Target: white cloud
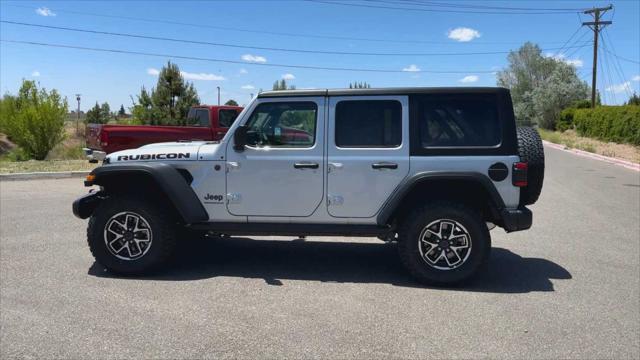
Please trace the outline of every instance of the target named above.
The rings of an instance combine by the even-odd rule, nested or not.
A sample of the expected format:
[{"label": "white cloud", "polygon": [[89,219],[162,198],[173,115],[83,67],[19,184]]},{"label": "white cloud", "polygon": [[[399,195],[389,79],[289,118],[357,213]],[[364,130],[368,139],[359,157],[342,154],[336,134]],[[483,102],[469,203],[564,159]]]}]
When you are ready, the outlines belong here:
[{"label": "white cloud", "polygon": [[213,81],[218,81],[227,80],[222,76],[218,75],[209,73],[191,73],[183,71],[181,71],[181,75],[187,80],[192,80]]},{"label": "white cloud", "polygon": [[241,86],[242,89],[249,90],[255,89],[255,86],[248,84],[249,85],[245,85]]},{"label": "white cloud", "polygon": [[[222,76],[218,75],[209,73],[192,73],[181,71],[181,75],[187,80],[191,80],[214,81],[218,81],[227,80]],[[158,76],[160,74],[160,70],[153,68],[147,68],[147,74],[154,76]]]},{"label": "white cloud", "polygon": [[418,72],[422,70],[418,67],[418,66],[414,64],[410,64],[410,65],[402,69],[402,71],[409,72]]},{"label": "white cloud", "polygon": [[451,39],[461,42],[468,42],[476,38],[481,37],[481,33],[474,29],[463,27],[458,27],[448,32],[447,36]]},{"label": "white cloud", "polygon": [[246,69],[242,68],[239,70],[240,75],[241,74],[248,74],[248,71]]},{"label": "white cloud", "polygon": [[637,75],[633,77],[632,80],[633,81],[640,81],[640,75]]},{"label": "white cloud", "polygon": [[241,59],[248,62],[265,63],[267,62],[266,58],[262,56],[255,55],[249,54],[245,54],[241,56]]},{"label": "white cloud", "polygon": [[566,55],[562,54],[549,53],[545,53],[544,56],[550,58],[552,58],[556,60],[561,61],[569,65],[571,65],[575,67],[582,67],[583,65],[583,60],[579,59],[580,58],[570,59],[566,58]]},{"label": "white cloud", "polygon": [[57,15],[47,7],[40,7],[35,10],[35,11],[38,15],[46,17],[53,17]]},{"label": "white cloud", "polygon": [[32,77],[39,77],[41,75],[39,71],[35,70],[37,71],[33,71],[31,74]]},{"label": "white cloud", "polygon": [[619,84],[613,85],[605,88],[606,91],[615,93],[630,92],[632,91],[631,87],[631,83],[630,81],[626,81],[626,82]]},{"label": "white cloud", "polygon": [[468,75],[459,80],[459,82],[464,83],[470,83],[477,82],[479,79],[480,78],[476,75]]},{"label": "white cloud", "polygon": [[295,78],[295,76],[294,75],[290,73],[287,73],[282,75],[282,79],[287,80],[294,80]]}]

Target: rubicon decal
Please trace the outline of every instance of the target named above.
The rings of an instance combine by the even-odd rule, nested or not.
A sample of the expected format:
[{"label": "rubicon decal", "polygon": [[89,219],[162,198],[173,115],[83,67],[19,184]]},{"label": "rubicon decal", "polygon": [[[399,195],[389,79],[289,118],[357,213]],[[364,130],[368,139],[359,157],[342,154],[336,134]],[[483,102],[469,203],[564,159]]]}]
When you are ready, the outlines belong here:
[{"label": "rubicon decal", "polygon": [[117,161],[125,161],[148,160],[153,160],[176,159],[186,159],[190,158],[190,153],[161,153],[157,154],[149,154],[127,155],[122,155],[118,156]]}]

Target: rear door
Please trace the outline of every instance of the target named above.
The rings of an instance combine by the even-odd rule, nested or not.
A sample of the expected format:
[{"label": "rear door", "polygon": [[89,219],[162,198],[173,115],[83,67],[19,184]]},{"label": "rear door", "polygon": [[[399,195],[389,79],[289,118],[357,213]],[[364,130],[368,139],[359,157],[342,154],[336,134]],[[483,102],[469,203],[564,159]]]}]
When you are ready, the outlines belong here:
[{"label": "rear door", "polygon": [[367,218],[375,216],[387,198],[407,175],[409,170],[408,114],[409,108],[407,96],[346,96],[329,98],[328,167],[328,213],[334,217],[348,217]]}]

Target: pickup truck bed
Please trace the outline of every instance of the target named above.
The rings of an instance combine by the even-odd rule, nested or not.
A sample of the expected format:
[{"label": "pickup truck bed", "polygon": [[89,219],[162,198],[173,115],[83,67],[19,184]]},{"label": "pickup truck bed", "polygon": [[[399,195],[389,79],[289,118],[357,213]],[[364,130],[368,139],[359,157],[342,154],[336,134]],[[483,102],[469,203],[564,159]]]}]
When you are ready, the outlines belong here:
[{"label": "pickup truck bed", "polygon": [[242,107],[228,106],[209,106],[204,105],[193,107],[190,111],[188,117],[190,125],[186,126],[156,126],[144,125],[88,124],[86,130],[86,138],[87,148],[93,151],[103,152],[107,154],[117,151],[139,147],[148,144],[162,142],[170,142],[184,140],[194,140],[217,141],[223,137],[237,116],[242,111]]}]

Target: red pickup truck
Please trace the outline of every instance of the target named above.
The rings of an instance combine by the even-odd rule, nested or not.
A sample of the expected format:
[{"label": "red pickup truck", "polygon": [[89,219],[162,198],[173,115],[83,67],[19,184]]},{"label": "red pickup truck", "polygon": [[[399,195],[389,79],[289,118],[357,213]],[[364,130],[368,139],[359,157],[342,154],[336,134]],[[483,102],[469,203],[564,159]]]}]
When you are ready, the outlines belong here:
[{"label": "red pickup truck", "polygon": [[87,145],[85,152],[91,160],[99,160],[109,153],[126,149],[136,148],[151,143],[185,140],[197,140],[216,141],[221,139],[235,120],[243,108],[235,106],[217,106],[201,105],[190,108],[187,118],[187,125],[181,126],[119,125],[88,124],[85,133]]}]

